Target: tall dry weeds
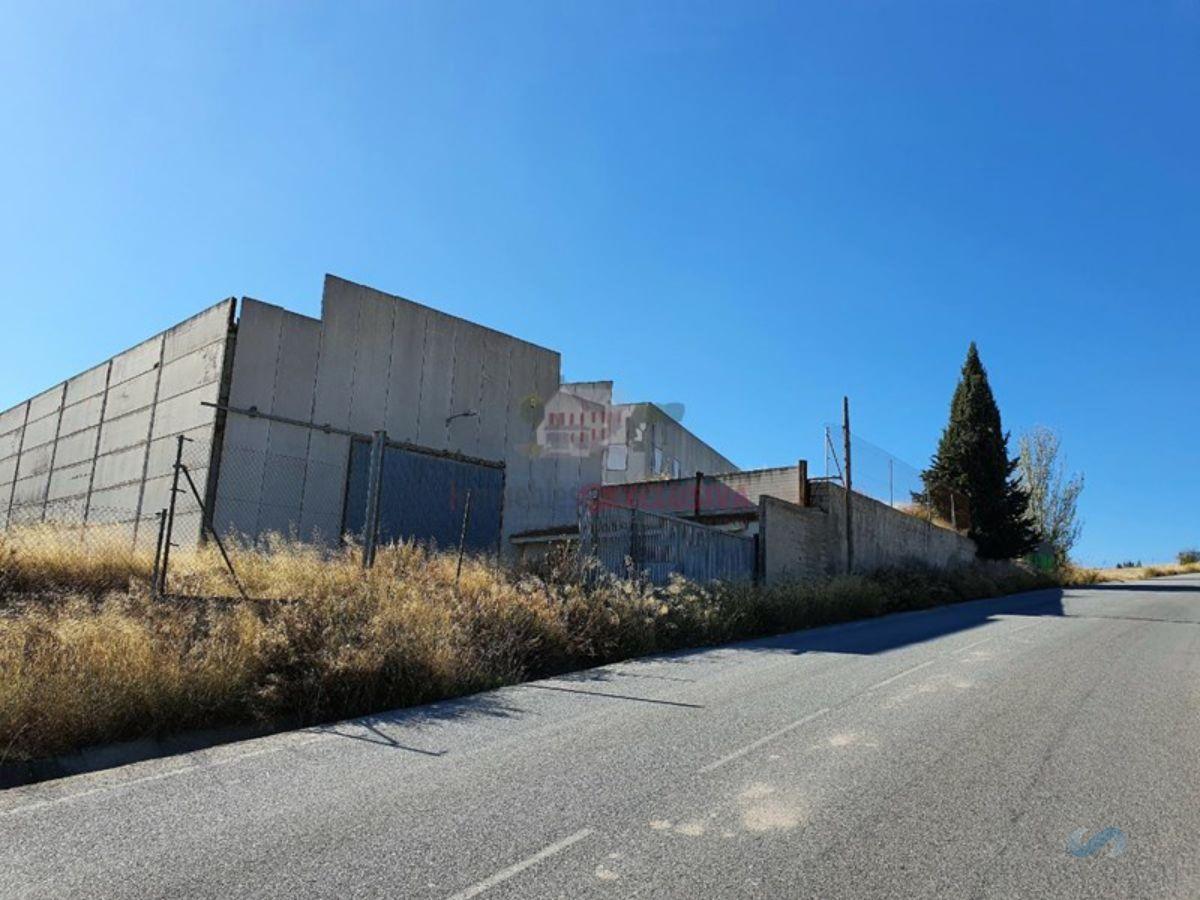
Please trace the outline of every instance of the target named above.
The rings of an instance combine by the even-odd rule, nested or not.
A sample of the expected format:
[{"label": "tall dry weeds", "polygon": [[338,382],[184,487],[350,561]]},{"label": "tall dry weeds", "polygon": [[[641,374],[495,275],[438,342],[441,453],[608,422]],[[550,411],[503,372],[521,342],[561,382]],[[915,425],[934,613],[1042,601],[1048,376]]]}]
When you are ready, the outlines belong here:
[{"label": "tall dry weeds", "polygon": [[373,569],[364,571],[354,546],[331,552],[275,536],[260,546],[234,548],[236,570],[255,602],[206,599],[235,593],[215,547],[173,555],[172,592],[196,599],[156,600],[146,590],[147,560],[117,551],[79,553],[75,537],[40,529],[0,541],[0,755],[9,760],[43,757],[91,744],[233,723],[312,723],[439,699],[618,659],[1044,586],[1054,582],[1017,567],[984,566],[953,573],[910,571],[770,587],[698,585],[680,580],[660,589],[629,579],[580,580],[573,561],[563,559],[539,573],[515,573],[484,559],[467,559],[456,586],[456,558],[405,545],[381,548]]}]

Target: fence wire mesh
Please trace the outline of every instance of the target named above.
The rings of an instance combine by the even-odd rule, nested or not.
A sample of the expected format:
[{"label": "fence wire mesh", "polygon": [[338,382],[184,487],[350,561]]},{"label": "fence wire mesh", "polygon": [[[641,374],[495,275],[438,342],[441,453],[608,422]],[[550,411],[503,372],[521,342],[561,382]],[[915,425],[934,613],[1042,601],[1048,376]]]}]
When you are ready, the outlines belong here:
[{"label": "fence wire mesh", "polygon": [[[920,469],[851,431],[851,481],[853,491],[888,505],[894,509],[926,519],[942,526],[965,532],[970,528],[970,504],[966,494],[952,486],[926,481]],[[844,437],[841,425],[826,424],[825,429],[825,476],[845,485]]]},{"label": "fence wire mesh", "polygon": [[108,568],[150,572],[159,525],[158,516],[138,517],[137,509],[89,505],[86,496],[39,503],[27,503],[12,507],[5,528],[0,529],[0,552],[9,559],[19,557],[32,570],[68,572]]}]

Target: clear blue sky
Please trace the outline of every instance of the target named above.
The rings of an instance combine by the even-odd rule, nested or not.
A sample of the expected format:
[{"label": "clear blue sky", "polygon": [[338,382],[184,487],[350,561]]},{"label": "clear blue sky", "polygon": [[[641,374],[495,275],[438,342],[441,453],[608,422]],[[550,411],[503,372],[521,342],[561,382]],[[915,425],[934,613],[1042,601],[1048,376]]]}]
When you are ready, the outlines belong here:
[{"label": "clear blue sky", "polygon": [[437,2],[408,4],[186,3],[6,4],[0,79],[4,378],[2,409],[227,295],[251,295],[316,315],[325,271],[377,286],[561,350],[567,379],[615,378],[623,398],[684,402],[688,425],[744,467],[822,458],[822,423],[837,417],[843,392],[853,397],[856,432],[920,466],[934,448],[968,341],[977,339],[1008,429],[1044,423],[1060,429],[1072,467],[1085,471],[1083,560],[1161,559],[1200,539],[1200,11],[1198,2],[795,3]]}]

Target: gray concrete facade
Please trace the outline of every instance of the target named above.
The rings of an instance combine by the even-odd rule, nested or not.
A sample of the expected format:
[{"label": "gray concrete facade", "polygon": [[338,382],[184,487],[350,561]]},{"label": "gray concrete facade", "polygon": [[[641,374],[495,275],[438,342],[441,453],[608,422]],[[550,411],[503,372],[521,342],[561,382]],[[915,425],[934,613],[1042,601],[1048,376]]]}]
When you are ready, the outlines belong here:
[{"label": "gray concrete facade", "polygon": [[538,429],[538,443],[544,454],[560,458],[594,458],[583,470],[586,483],[601,485],[637,483],[652,479],[667,479],[693,476],[697,471],[714,474],[739,471],[737,466],[688,429],[668,412],[653,402],[613,403],[613,381],[565,382],[546,405],[545,415]]},{"label": "gray concrete facade", "polygon": [[[807,466],[801,461],[796,465],[735,472],[710,476],[605,486],[599,494],[608,503],[654,513],[690,518],[720,530],[759,536],[758,574],[768,582],[815,578],[846,572],[845,513],[845,490],[838,484],[806,478]],[[976,559],[976,545],[962,534],[855,492],[851,495],[855,573],[867,573],[882,568],[919,564],[939,568],[951,568],[969,564]]]},{"label": "gray concrete facade", "polygon": [[[156,537],[153,515],[167,504],[178,435],[184,435],[203,448],[211,447],[215,418],[215,409],[201,404],[218,400],[236,301],[229,299],[0,414],[0,525],[49,522],[92,528],[126,528],[139,546],[151,545]],[[176,533],[181,540],[195,539],[199,532],[198,506],[190,496],[180,499]],[[200,485],[207,483],[209,456],[192,454],[190,460]]]},{"label": "gray concrete facade", "polygon": [[296,531],[302,539],[328,539],[340,534],[351,437],[340,430],[368,435],[382,429],[393,440],[505,464],[504,535],[574,519],[582,463],[542,458],[534,435],[544,404],[559,388],[560,354],[402,298],[327,275],[319,321],[250,299],[243,302],[230,386],[229,406],[308,423],[309,427],[230,413],[225,424],[215,518],[216,528],[252,536],[268,531]]},{"label": "gray concrete facade", "polygon": [[[226,300],[0,415],[0,528],[16,522],[58,521],[74,525],[125,524],[140,547],[154,542],[153,515],[167,505],[178,435],[188,438],[185,457],[215,530],[255,538],[271,532],[330,543],[340,538],[344,522],[352,441],[383,430],[388,440],[457,459],[503,464],[502,547],[513,534],[576,522],[580,497],[605,477],[602,452],[556,453],[544,440],[546,412],[562,396],[559,353],[414,302],[329,275],[324,282],[319,319],[254,299]],[[652,404],[623,405],[634,475],[669,458],[678,466],[727,471],[736,467]],[[176,543],[197,539],[202,525],[199,506],[187,492],[178,497]],[[610,406],[612,382],[593,383]]]},{"label": "gray concrete facade", "polygon": [[[845,489],[831,482],[811,482],[809,507],[767,495],[759,496],[760,569],[767,583],[846,573]],[[868,573],[879,569],[917,564],[937,568],[952,568],[968,565],[976,559],[976,546],[968,537],[852,491],[853,573]]]}]

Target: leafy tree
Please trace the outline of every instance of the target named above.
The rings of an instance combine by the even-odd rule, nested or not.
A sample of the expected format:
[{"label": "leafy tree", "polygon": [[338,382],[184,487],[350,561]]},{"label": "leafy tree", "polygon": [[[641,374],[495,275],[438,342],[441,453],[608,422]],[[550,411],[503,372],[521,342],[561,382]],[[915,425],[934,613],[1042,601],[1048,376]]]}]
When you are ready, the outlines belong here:
[{"label": "leafy tree", "polygon": [[1019,461],[1008,457],[1008,434],[1002,430],[1000,415],[975,343],[971,342],[951,404],[950,417],[930,467],[922,473],[927,500],[940,517],[948,519],[957,512],[951,509],[951,497],[965,497],[969,506],[969,535],[976,543],[981,557],[1003,559],[1018,557],[1030,551],[1038,540],[1027,517],[1028,497],[1015,473]]},{"label": "leafy tree", "polygon": [[1082,532],[1082,524],[1077,515],[1077,503],[1084,486],[1084,475],[1076,473],[1068,477],[1060,460],[1060,439],[1054,431],[1044,426],[1036,426],[1021,437],[1019,445],[1018,469],[1022,485],[1029,497],[1028,515],[1037,533],[1053,547],[1056,560],[1061,566],[1069,560],[1069,553]]}]

